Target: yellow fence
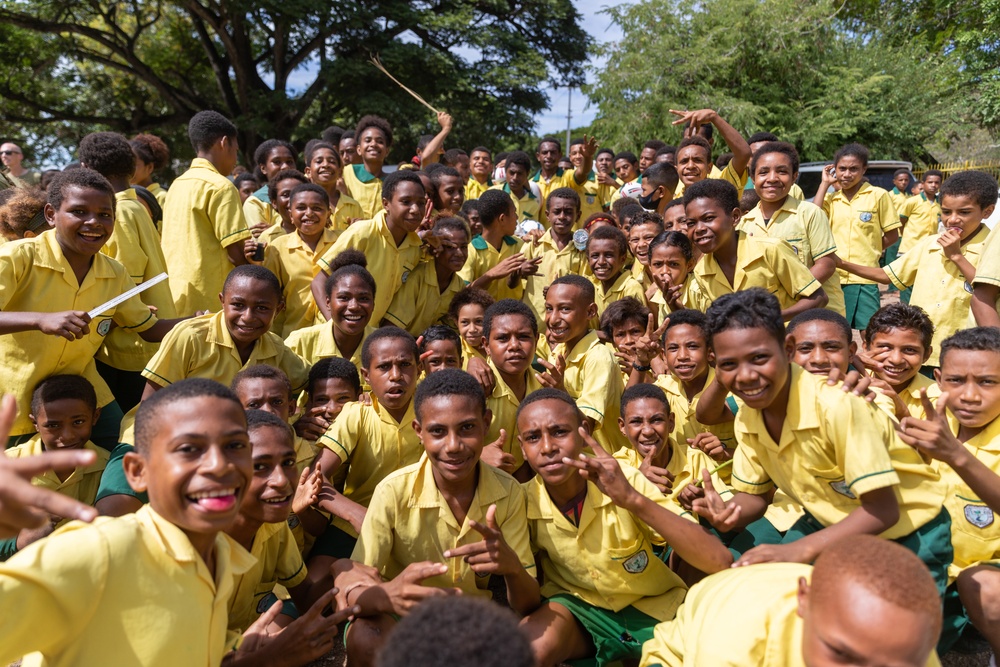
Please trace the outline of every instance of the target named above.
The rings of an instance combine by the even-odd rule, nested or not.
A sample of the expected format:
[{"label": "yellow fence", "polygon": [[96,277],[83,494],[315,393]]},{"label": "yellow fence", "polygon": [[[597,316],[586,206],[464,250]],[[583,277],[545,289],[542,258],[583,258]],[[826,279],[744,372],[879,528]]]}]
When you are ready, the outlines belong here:
[{"label": "yellow fence", "polygon": [[1000,161],[960,161],[938,164],[931,164],[921,168],[917,168],[912,171],[917,178],[922,178],[923,173],[930,169],[937,169],[944,173],[945,177],[960,171],[971,170],[983,171],[989,173],[1000,181]]}]

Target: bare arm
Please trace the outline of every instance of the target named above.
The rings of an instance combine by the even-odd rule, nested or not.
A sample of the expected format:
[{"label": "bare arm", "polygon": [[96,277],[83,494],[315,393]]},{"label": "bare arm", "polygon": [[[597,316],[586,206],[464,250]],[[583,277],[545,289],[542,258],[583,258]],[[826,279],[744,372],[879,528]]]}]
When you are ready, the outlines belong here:
[{"label": "bare arm", "polygon": [[1000,327],[1000,315],[996,307],[997,300],[1000,295],[1000,286],[980,283],[974,285],[973,296],[971,300],[971,310],[978,326],[989,326]]},{"label": "bare arm", "polygon": [[439,111],[437,119],[442,128],[425,147],[421,154],[421,167],[431,163],[438,162],[438,152],[442,147],[445,140],[453,126],[453,122],[452,118],[449,114]]},{"label": "bare arm", "polygon": [[782,311],[782,316],[786,322],[798,314],[814,308],[823,308],[828,302],[828,297],[822,288],[808,296],[799,298],[793,305]]}]

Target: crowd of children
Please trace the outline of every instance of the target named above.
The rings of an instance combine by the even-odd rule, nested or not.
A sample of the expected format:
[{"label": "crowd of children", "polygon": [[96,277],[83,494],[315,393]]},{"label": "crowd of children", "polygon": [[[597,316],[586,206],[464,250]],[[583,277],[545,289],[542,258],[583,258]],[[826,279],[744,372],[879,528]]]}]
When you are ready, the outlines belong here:
[{"label": "crowd of children", "polygon": [[[1000,233],[984,225],[998,202],[998,182],[986,172],[924,173],[921,193],[909,197],[909,172],[897,173],[891,193],[867,181],[868,149],[849,143],[834,155],[811,202],[801,192],[797,149],[765,131],[744,139],[716,111],[673,111],[685,137],[676,147],[651,139],[636,153],[600,147],[595,139],[541,139],[536,154],[447,147],[452,118],[439,113],[440,132],[421,141],[413,161],[391,167],[392,125],[367,115],[350,131],[332,127],[302,149],[274,138],[255,148],[250,172],[239,166],[238,128],[218,112],[198,112],[187,128],[196,159],[168,188],[154,181],[171,157],[161,138],[97,132],[81,139],[76,163],[46,178],[44,190],[10,172],[0,188],[0,393],[0,434],[8,443],[0,468],[0,660],[27,665],[307,665],[343,642],[348,665],[830,665],[932,665],[957,643],[1000,645]],[[716,134],[729,151],[715,161]]]}]

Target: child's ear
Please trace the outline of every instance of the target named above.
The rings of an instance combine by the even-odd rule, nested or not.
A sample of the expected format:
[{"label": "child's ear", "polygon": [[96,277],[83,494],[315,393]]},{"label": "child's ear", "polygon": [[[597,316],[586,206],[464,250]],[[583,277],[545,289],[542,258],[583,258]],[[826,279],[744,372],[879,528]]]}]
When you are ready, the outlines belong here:
[{"label": "child's ear", "polygon": [[595,302],[592,302],[588,305],[587,312],[588,319],[594,319],[597,315],[597,306]]},{"label": "child's ear", "polygon": [[619,417],[618,420],[618,426],[620,431],[623,435],[627,437],[626,431],[625,428],[625,422],[623,418]]},{"label": "child's ear", "polygon": [[92,427],[96,425],[100,417],[102,411],[100,407],[97,407],[94,412],[92,420]]},{"label": "child's ear", "polygon": [[858,346],[856,342],[852,340],[849,345],[849,352],[851,357],[853,357],[857,354],[858,348]]},{"label": "child's ear", "polygon": [[36,416],[33,414],[29,414],[29,418],[30,420],[37,430],[38,427],[37,422]]},{"label": "child's ear", "polygon": [[218,294],[218,298],[220,302],[220,304],[224,305],[225,301],[224,300],[224,294],[225,293],[221,292]]},{"label": "child's ear", "polygon": [[123,469],[129,486],[136,492],[145,492],[148,487],[146,479],[147,463],[145,459],[136,452],[132,451],[125,454],[123,458]]},{"label": "child's ear", "polygon": [[784,345],[784,350],[787,356],[791,357],[793,355],[795,347],[795,340],[793,334],[787,334],[785,338]]},{"label": "child's ear", "polygon": [[[923,363],[926,363],[932,354],[933,348],[932,346],[928,345],[923,356]],[[939,369],[934,372],[938,373]],[[934,378],[937,379],[937,374]]]},{"label": "child's ear", "polygon": [[982,219],[988,219],[992,214],[995,209],[996,204],[989,206],[985,209],[983,209],[982,214]]},{"label": "child's ear", "polygon": [[734,226],[736,226],[741,218],[743,214],[742,209],[738,208],[733,209],[731,213],[732,221]]},{"label": "child's ear", "polygon": [[934,380],[940,385],[942,373],[940,368],[934,368],[933,370]]},{"label": "child's ear", "polygon": [[43,210],[44,216],[46,220],[50,225],[54,225],[54,220],[56,212],[56,208],[50,204],[46,203]]},{"label": "child's ear", "polygon": [[667,425],[668,439],[669,441],[669,435],[674,429],[676,419],[674,414],[672,412],[668,414]]},{"label": "child's ear", "polygon": [[800,618],[805,618],[808,612],[808,598],[810,590],[810,586],[805,577],[800,577],[798,581],[797,596],[797,613]]},{"label": "child's ear", "polygon": [[421,425],[418,419],[415,418],[412,422],[412,427],[414,431],[419,438],[422,434]]},{"label": "child's ear", "polygon": [[484,425],[486,430],[488,430],[493,420],[493,414],[491,410],[487,407],[484,413]]}]

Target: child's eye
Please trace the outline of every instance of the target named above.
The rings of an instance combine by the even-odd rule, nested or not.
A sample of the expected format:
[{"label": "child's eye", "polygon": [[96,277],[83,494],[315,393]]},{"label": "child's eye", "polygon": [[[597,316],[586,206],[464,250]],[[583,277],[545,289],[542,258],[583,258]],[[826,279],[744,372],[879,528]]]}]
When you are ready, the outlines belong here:
[{"label": "child's eye", "polygon": [[287,468],[296,466],[296,462],[294,457],[290,457],[283,460],[281,466]]},{"label": "child's eye", "polygon": [[265,470],[266,470],[267,466],[261,463],[254,463],[253,466],[253,471],[256,472],[261,472]]}]

